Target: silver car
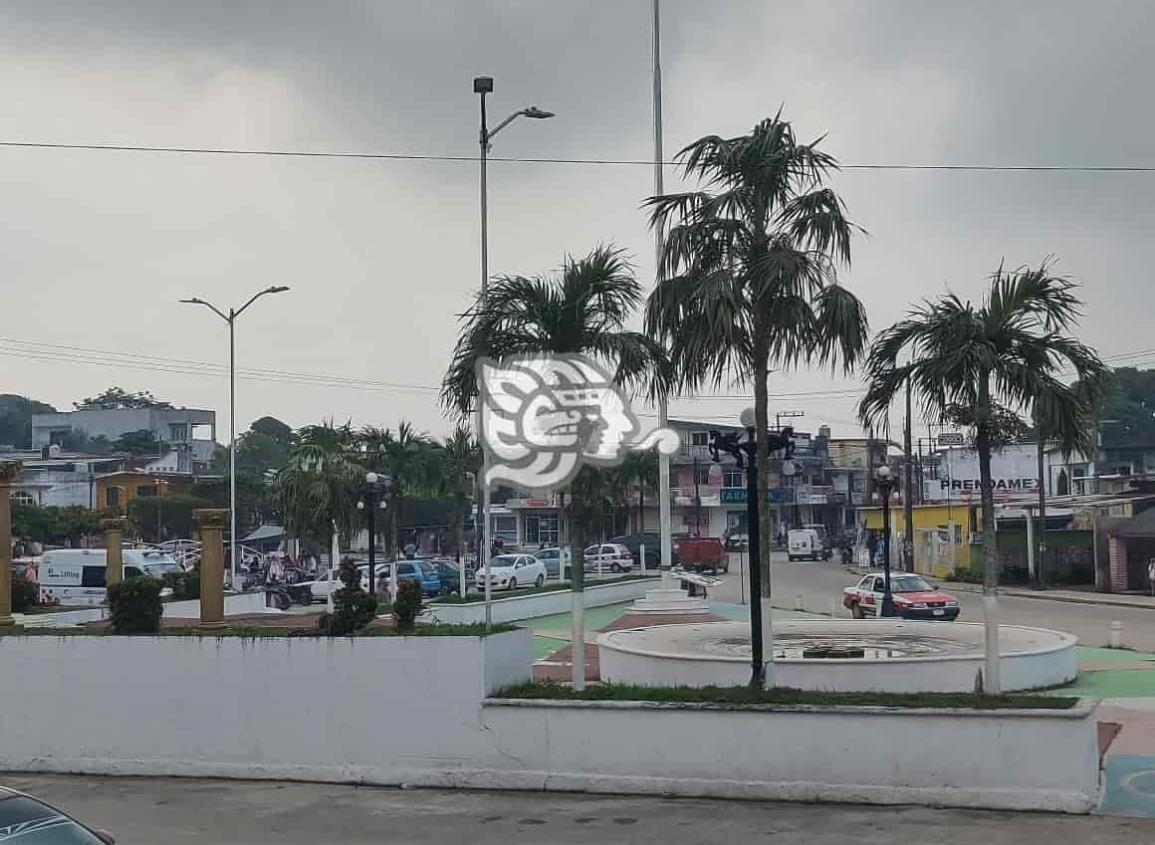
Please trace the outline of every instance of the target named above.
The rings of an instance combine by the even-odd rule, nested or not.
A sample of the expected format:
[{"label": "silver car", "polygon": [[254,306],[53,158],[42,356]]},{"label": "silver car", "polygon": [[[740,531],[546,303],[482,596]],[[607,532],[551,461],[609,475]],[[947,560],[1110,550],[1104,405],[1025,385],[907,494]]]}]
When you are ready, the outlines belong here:
[{"label": "silver car", "polygon": [[15,845],[97,845],[115,845],[115,838],[106,831],[90,829],[68,815],[29,795],[0,786],[0,842],[11,842]]}]

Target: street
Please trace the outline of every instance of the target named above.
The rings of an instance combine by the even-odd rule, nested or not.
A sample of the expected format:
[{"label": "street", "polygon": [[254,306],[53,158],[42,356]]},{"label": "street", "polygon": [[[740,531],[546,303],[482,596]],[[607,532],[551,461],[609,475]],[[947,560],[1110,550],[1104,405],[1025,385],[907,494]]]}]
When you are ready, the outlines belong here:
[{"label": "street", "polygon": [[90,824],[111,830],[120,845],[178,845],[182,843],[312,845],[319,843],[417,845],[465,842],[477,845],[612,843],[667,844],[760,841],[837,845],[851,841],[865,845],[921,845],[932,838],[958,845],[1028,845],[1056,838],[1107,845],[1151,841],[1155,836],[1155,820],[919,808],[731,802],[527,793],[488,793],[387,789],[325,784],[19,775],[0,778],[4,784],[36,794]]},{"label": "street", "polygon": [[[1102,646],[1108,643],[1108,626],[1114,620],[1124,624],[1123,641],[1126,647],[1148,652],[1155,651],[1155,599],[1150,609],[1104,606],[1002,595],[999,602],[1002,624],[1019,624],[1067,631],[1076,635],[1083,646]],[[801,596],[804,608],[810,612],[832,613],[832,602],[838,602],[838,614],[848,614],[840,605],[842,589],[855,582],[858,576],[833,560],[829,562],[787,562],[785,554],[775,552],[772,561],[772,587],[773,603],[776,607],[794,608],[797,596]],[[740,602],[745,594],[738,568],[744,568],[746,557],[732,556],[730,574],[722,576],[724,584],[710,591],[710,597],[717,601]],[[981,622],[983,617],[979,585],[967,584],[971,591],[946,587],[960,600],[960,621]]]}]

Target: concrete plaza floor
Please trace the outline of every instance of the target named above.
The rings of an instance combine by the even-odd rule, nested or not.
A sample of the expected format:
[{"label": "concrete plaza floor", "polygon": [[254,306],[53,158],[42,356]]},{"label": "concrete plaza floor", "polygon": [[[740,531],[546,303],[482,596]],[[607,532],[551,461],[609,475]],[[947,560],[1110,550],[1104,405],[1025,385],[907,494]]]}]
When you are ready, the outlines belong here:
[{"label": "concrete plaza floor", "polygon": [[316,845],[323,842],[344,845],[442,845],[459,841],[477,845],[603,845],[712,845],[735,842],[802,843],[809,845],[923,845],[930,840],[960,845],[1026,845],[1061,840],[1099,845],[1130,845],[1155,841],[1155,820],[1112,817],[834,805],[794,804],[529,793],[444,792],[314,784],[173,779],[8,775],[0,782],[36,794],[95,827],[111,830],[120,845],[176,845],[210,843],[214,845]]}]

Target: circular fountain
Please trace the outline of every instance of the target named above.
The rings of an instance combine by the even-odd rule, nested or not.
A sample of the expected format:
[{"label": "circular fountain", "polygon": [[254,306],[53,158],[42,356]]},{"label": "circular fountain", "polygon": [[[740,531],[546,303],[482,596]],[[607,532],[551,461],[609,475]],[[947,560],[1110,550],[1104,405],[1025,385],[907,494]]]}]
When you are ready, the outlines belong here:
[{"label": "circular fountain", "polygon": [[[921,622],[892,619],[863,620],[825,619],[774,621],[774,683],[778,686],[810,690],[908,692],[973,692],[984,658],[983,626],[978,623]],[[751,651],[748,622],[703,622],[628,629],[605,633],[599,639],[600,670],[602,681],[650,686],[736,686],[749,682]],[[1052,686],[1073,681],[1077,675],[1076,638],[1070,634],[1039,628],[1004,625],[999,628],[1001,684],[1006,692]]]}]

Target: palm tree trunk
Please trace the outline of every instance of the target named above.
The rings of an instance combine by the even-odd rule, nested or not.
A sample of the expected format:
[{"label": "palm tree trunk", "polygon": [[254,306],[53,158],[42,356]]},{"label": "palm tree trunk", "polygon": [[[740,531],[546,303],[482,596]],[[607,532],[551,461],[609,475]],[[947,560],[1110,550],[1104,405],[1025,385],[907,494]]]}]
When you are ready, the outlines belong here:
[{"label": "palm tree trunk", "polygon": [[[755,352],[754,390],[755,398],[755,421],[757,437],[757,496],[759,531],[760,575],[762,652],[764,664],[764,687],[773,686],[772,668],[773,664],[773,635],[771,619],[771,516],[768,504],[769,477],[768,424],[768,353],[764,341],[760,341]],[[765,333],[760,333],[759,338],[765,337]]]},{"label": "palm tree trunk", "polygon": [[[578,519],[574,518],[572,495],[567,514],[567,522],[569,529],[571,596],[571,658],[572,662],[571,685],[577,691],[585,688],[585,634],[584,567],[583,552],[584,548],[583,527]],[[564,561],[559,556],[559,567],[564,569]]]},{"label": "palm tree trunk", "polygon": [[990,407],[989,384],[985,379],[979,384],[979,421],[976,427],[976,446],[979,460],[984,561],[983,592],[985,655],[984,675],[982,689],[986,694],[997,695],[1001,693],[998,630],[998,599],[997,590],[999,571],[999,560],[997,552],[991,467]]}]

